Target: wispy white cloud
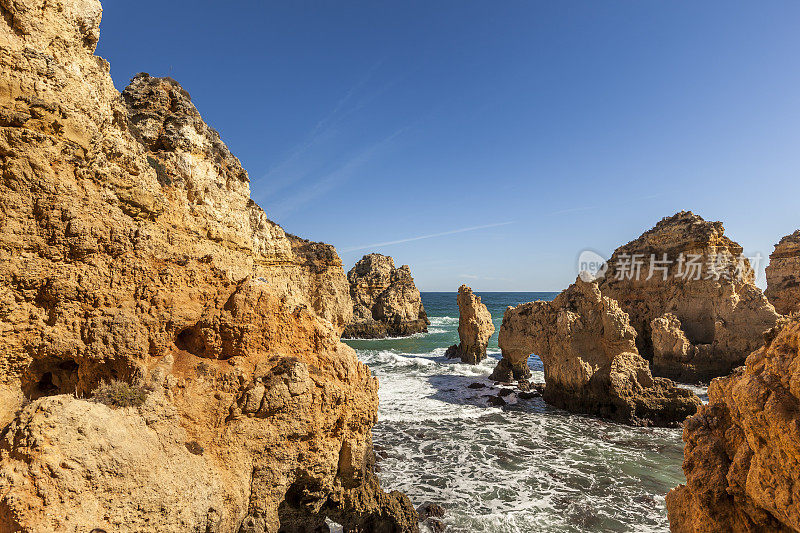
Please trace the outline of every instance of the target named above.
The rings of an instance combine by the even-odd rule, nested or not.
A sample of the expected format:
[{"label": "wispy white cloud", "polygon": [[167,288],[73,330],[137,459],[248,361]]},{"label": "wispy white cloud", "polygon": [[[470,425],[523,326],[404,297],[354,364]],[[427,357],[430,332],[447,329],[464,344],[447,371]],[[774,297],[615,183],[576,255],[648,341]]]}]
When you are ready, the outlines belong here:
[{"label": "wispy white cloud", "polygon": [[427,239],[468,232],[484,229],[509,225],[515,223],[512,221],[507,222],[496,223],[462,228],[458,229],[435,233],[422,235],[401,239],[351,247],[342,249],[341,252],[348,252],[381,247],[405,243]]},{"label": "wispy white cloud", "polygon": [[340,98],[331,111],[321,118],[317,122],[304,139],[291,149],[286,157],[275,164],[263,176],[250,180],[258,185],[260,199],[275,194],[306,178],[314,172],[314,167],[319,161],[313,155],[322,151],[336,139],[340,132],[340,128],[349,116],[364,107],[366,103],[385,90],[383,87],[359,99],[356,103],[351,103],[356,97],[371,80],[385,60],[381,59],[365,72],[363,76]]},{"label": "wispy white cloud", "polygon": [[268,206],[267,213],[275,219],[280,219],[320,196],[325,194],[337,187],[352,177],[355,172],[389,147],[394,139],[406,131],[405,127],[399,129],[384,139],[365,148],[351,157],[333,171],[326,174],[311,182],[299,191],[276,203]]},{"label": "wispy white cloud", "polygon": [[486,276],[482,276],[471,274],[460,274],[459,277],[464,279],[475,280],[498,281],[512,281],[511,279],[502,277]]}]

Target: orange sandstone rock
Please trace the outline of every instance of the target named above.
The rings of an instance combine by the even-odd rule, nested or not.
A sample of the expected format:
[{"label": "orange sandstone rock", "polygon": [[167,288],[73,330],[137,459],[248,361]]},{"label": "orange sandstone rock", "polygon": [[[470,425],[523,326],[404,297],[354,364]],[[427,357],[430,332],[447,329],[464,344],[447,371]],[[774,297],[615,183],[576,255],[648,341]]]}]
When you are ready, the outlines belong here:
[{"label": "orange sandstone rock", "polygon": [[755,532],[781,532],[800,531],[800,500],[797,495],[800,484],[800,338],[800,319],[794,316],[769,334],[766,346],[748,356],[746,365],[729,376],[714,380],[709,388],[709,403],[701,408],[684,426],[683,438],[686,444],[683,467],[687,483],[674,489],[666,496],[671,529],[677,533],[708,533],[722,531]]},{"label": "orange sandstone rock", "polygon": [[[0,513],[0,531],[88,531],[94,527],[116,532],[206,531],[215,533],[307,531],[333,519],[353,531],[416,531],[416,513],[405,495],[382,492],[373,471],[371,428],[377,413],[377,381],[338,336],[353,316],[348,284],[334,248],[286,234],[250,198],[248,176],[214,130],[204,123],[186,91],[175,81],[138,74],[121,96],[112,85],[108,63],[94,55],[102,10],[97,0],[0,0],[0,148],[3,170],[0,180]],[[92,401],[93,392],[103,380],[125,382],[145,393],[145,403],[115,410]]]}]

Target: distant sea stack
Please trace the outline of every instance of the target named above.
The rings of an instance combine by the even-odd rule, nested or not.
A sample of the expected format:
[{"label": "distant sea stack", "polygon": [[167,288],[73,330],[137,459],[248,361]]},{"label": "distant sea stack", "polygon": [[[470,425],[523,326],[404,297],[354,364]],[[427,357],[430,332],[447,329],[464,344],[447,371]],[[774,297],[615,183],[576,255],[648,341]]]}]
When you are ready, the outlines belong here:
[{"label": "distant sea stack", "polygon": [[778,312],[785,315],[800,311],[800,229],[781,239],[770,256],[770,262],[766,269],[767,287],[765,294]]},{"label": "distant sea stack", "polygon": [[672,426],[678,424],[697,411],[701,401],[690,391],[676,387],[669,379],[652,377],[648,364],[638,353],[636,346],[636,330],[629,324],[628,316],[613,299],[602,296],[596,281],[588,282],[579,279],[551,302],[538,301],[507,308],[500,332],[499,345],[504,355],[491,378],[504,381],[527,378],[527,359],[531,353],[536,353],[544,364],[545,381],[544,398],[548,403],[570,411],[595,415],[634,425]]},{"label": "distant sea stack", "polygon": [[736,370],[732,375],[713,380],[708,390],[709,403],[701,407],[697,414],[685,422],[683,434],[685,445],[683,466],[686,482],[670,492],[666,498],[671,531],[679,533],[732,532],[800,532],[800,499],[797,494],[800,483],[800,428],[797,421],[800,402],[800,316],[781,320],[781,324],[768,334],[766,345],[747,357],[746,366]]},{"label": "distant sea stack", "polygon": [[692,212],[683,211],[661,221],[635,240],[617,249],[608,262],[608,270],[598,284],[602,294],[615,299],[630,318],[630,322],[637,332],[637,346],[640,354],[651,361],[653,374],[685,382],[704,381],[727,374],[743,363],[748,354],[763,345],[763,334],[775,325],[779,315],[754,282],[755,273],[741,246],[726,236],[721,222],[708,222]]},{"label": "distant sea stack", "polygon": [[458,330],[461,344],[451,346],[446,353],[447,358],[460,358],[462,362],[469,364],[476,364],[486,358],[486,351],[489,339],[495,330],[491,315],[486,305],[481,302],[481,298],[474,295],[471,288],[462,284],[458,291],[457,300],[459,311],[459,325]]},{"label": "distant sea stack", "polygon": [[389,256],[373,253],[364,256],[349,272],[347,276],[350,286],[350,293],[353,304],[353,320],[345,329],[342,337],[347,338],[378,338],[404,336],[427,331],[427,327],[430,323],[425,312],[420,293],[414,283],[409,267],[405,265],[395,269],[394,260]]}]

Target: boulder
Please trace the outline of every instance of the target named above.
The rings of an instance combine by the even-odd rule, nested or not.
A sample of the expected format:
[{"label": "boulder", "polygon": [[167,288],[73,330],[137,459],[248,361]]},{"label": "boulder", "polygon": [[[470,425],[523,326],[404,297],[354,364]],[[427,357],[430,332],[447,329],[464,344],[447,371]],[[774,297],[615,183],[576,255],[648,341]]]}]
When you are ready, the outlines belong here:
[{"label": "boulder", "polygon": [[425,312],[420,293],[415,284],[407,264],[396,269],[392,257],[374,253],[363,256],[347,274],[353,308],[353,319],[344,330],[343,338],[375,338],[404,336],[427,331],[429,321]]},{"label": "boulder", "polygon": [[701,402],[692,392],[676,387],[669,379],[652,377],[647,362],[637,353],[635,329],[631,326],[627,315],[614,300],[602,295],[596,281],[586,282],[580,278],[551,302],[536,301],[507,309],[501,326],[499,344],[504,356],[498,367],[505,364],[504,368],[527,368],[528,355],[536,353],[544,365],[545,380],[544,399],[550,404],[575,412],[591,414],[630,424],[666,426],[677,425],[697,410]]},{"label": "boulder", "polygon": [[138,74],[122,95],[114,88],[107,62],[94,55],[102,10],[97,0],[1,0],[0,149],[3,156],[0,197],[0,531],[118,532],[203,531],[218,533],[314,530],[330,519],[353,531],[418,531],[416,512],[403,494],[383,492],[374,473],[371,431],[377,412],[377,381],[339,337],[353,313],[347,280],[335,248],[287,234],[251,200],[248,175],[212,128],[205,124],[187,92],[174,80]]},{"label": "boulder", "polygon": [[774,306],[777,312],[786,315],[800,311],[800,229],[782,238],[771,255],[769,264],[766,269],[767,287],[765,295]]},{"label": "boulder", "polygon": [[715,379],[708,389],[709,403],[700,408],[697,414],[686,421],[683,434],[685,444],[683,468],[687,482],[672,490],[666,499],[671,531],[678,533],[708,533],[720,531],[765,532],[800,532],[800,500],[797,496],[800,483],[800,428],[798,421],[800,404],[800,317],[794,317],[769,333],[766,345],[749,356],[745,365],[726,377]]},{"label": "boulder", "polygon": [[[704,381],[729,373],[743,362],[746,356],[762,344],[763,333],[774,326],[779,316],[754,282],[755,274],[748,258],[743,256],[742,247],[725,235],[722,223],[706,221],[691,212],[684,211],[665,219],[633,241],[617,249],[608,262],[608,269],[598,283],[602,294],[616,300],[630,318],[630,322],[637,332],[637,346],[640,354],[652,363],[652,374],[686,382]],[[676,334],[681,341],[670,345]],[[657,333],[652,330],[654,326],[661,328]],[[674,328],[682,330],[682,336]]]},{"label": "boulder", "polygon": [[450,346],[445,355],[449,358],[460,358],[463,363],[476,364],[486,358],[486,350],[489,339],[495,330],[491,315],[486,306],[481,302],[481,298],[474,295],[471,288],[463,284],[458,291],[457,301],[459,309],[459,325],[458,330],[461,344]]}]

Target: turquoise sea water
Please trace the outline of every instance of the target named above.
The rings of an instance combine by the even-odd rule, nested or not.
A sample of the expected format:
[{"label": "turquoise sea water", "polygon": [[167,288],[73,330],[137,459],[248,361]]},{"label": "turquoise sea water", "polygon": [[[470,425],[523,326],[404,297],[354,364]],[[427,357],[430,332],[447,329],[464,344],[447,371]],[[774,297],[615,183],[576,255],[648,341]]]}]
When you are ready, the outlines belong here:
[{"label": "turquoise sea water", "polygon": [[[568,413],[548,406],[540,398],[524,401],[508,395],[509,405],[501,409],[486,406],[487,389],[471,389],[466,386],[475,382],[493,385],[487,378],[499,358],[497,336],[505,307],[537,299],[552,300],[556,293],[478,293],[491,312],[497,329],[489,344],[489,358],[477,366],[459,364],[442,356],[448,346],[458,342],[456,293],[423,293],[423,301],[431,322],[428,333],[399,339],[346,341],[380,379],[379,420],[373,431],[381,482],[386,489],[398,489],[408,494],[415,506],[429,500],[441,504],[448,510],[445,521],[452,532],[505,532],[668,531],[664,495],[683,480],[681,430],[672,429],[635,428]],[[529,362],[535,381],[544,381],[541,363],[534,355]]]}]

